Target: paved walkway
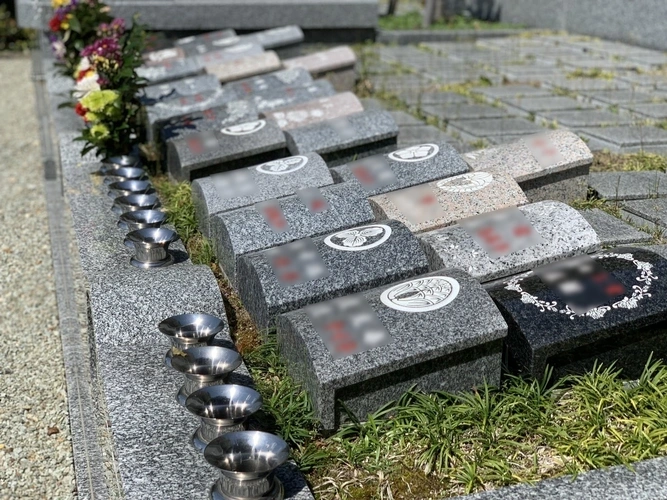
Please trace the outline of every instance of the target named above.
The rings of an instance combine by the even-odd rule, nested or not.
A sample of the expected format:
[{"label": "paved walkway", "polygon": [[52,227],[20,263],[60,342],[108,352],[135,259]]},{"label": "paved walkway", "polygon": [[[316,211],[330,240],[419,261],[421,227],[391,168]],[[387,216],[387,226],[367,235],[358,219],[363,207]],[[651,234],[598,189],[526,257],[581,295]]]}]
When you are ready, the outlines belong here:
[{"label": "paved walkway", "polygon": [[[667,57],[665,53],[616,42],[571,35],[546,35],[527,31],[523,36],[482,39],[476,42],[442,42],[403,46],[379,46],[365,61],[365,72],[377,96],[398,98],[411,114],[395,113],[402,127],[399,141],[403,144],[442,140],[451,143],[462,151],[510,141],[523,135],[549,128],[570,128],[584,138],[593,150],[607,149],[613,152],[635,152],[640,150],[667,153]],[[413,120],[414,114],[439,128]]]},{"label": "paved walkway", "polygon": [[0,59],[0,114],[4,117],[0,122],[0,224],[2,231],[0,250],[0,499],[67,499],[76,497],[64,371],[58,322],[40,151],[33,87],[30,77],[31,66],[29,58]]}]

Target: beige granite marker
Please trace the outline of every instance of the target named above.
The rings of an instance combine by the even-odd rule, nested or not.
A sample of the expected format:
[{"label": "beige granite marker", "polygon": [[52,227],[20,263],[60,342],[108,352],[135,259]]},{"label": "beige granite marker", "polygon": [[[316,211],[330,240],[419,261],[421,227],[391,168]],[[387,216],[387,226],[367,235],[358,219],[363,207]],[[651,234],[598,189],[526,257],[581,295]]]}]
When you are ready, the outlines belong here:
[{"label": "beige granite marker", "polygon": [[471,172],[369,198],[377,220],[394,219],[404,223],[414,233],[429,231],[450,225],[462,219],[508,207],[519,206],[529,202],[519,185],[507,173]]},{"label": "beige granite marker", "polygon": [[350,47],[346,46],[340,46],[334,48],[306,55],[285,60],[283,63],[286,68],[302,67],[308,70],[314,78],[327,77],[337,91],[352,90],[356,79],[356,74],[355,67],[357,60],[356,55]]},{"label": "beige granite marker", "polygon": [[282,65],[280,59],[274,51],[269,51],[220,64],[211,64],[205,66],[207,73],[216,75],[222,83],[245,78],[281,69]]},{"label": "beige granite marker", "polygon": [[349,92],[345,92],[326,97],[317,99],[300,104],[268,112],[262,113],[262,116],[277,123],[281,129],[286,130],[306,126],[317,123],[364,111],[363,105],[353,93]]},{"label": "beige granite marker", "polygon": [[144,66],[152,66],[159,65],[185,58],[185,53],[183,49],[179,48],[169,48],[150,52],[143,54]]},{"label": "beige granite marker", "polygon": [[512,176],[522,188],[531,202],[550,199],[567,203],[586,197],[589,171],[593,156],[587,145],[575,133],[565,130],[557,130],[526,136],[515,142],[463,154],[463,158],[473,170],[479,170],[492,173],[506,173]]}]

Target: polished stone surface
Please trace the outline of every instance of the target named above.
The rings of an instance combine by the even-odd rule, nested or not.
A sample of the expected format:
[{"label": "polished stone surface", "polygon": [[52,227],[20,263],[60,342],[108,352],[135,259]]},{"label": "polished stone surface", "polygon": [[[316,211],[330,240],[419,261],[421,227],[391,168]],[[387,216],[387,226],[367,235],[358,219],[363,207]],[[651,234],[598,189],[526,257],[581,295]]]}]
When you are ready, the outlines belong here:
[{"label": "polished stone surface", "polygon": [[429,232],[419,236],[428,257],[431,270],[448,266],[457,267],[464,270],[482,282],[486,282],[528,270],[540,265],[581,253],[593,252],[599,248],[600,240],[590,224],[574,209],[560,202],[544,201],[524,206],[519,208],[533,228],[542,236],[543,242],[498,258],[493,259],[472,237],[467,231],[458,225]]},{"label": "polished stone surface", "polygon": [[[275,317],[279,314],[300,308],[313,303],[367,290],[426,272],[428,268],[427,259],[416,238],[405,226],[396,221],[385,221],[381,224],[362,226],[323,237],[313,238],[315,257],[305,245],[294,250],[288,245],[244,256],[237,263],[237,279],[240,296],[250,315],[262,332],[273,326]],[[297,270],[288,274],[281,269],[282,282],[271,265],[285,264],[286,260],[289,268]],[[298,283],[312,275],[319,277]]]},{"label": "polished stone surface", "polygon": [[142,103],[146,105],[150,105],[162,100],[173,99],[195,95],[208,91],[219,89],[221,87],[220,83],[214,75],[204,74],[160,84],[148,86],[142,89],[141,96]]},{"label": "polished stone surface", "polygon": [[278,70],[283,66],[277,54],[273,51],[267,51],[256,55],[252,55],[226,62],[213,62],[209,63],[205,66],[207,73],[213,74],[223,83],[250,77]]},{"label": "polished stone surface", "polygon": [[402,222],[412,231],[416,233],[430,231],[453,224],[459,220],[508,207],[512,207],[527,204],[528,200],[518,184],[506,173],[491,173],[478,171],[447,178],[369,198],[377,220],[392,219]]},{"label": "polished stone surface", "polygon": [[334,183],[331,174],[325,162],[315,153],[309,153],[301,156],[290,157],[268,163],[197,179],[192,182],[192,194],[200,230],[205,236],[209,236],[209,218],[215,214],[247,206],[274,198],[278,198],[294,194],[297,190],[312,187],[321,187]]},{"label": "polished stone surface", "polygon": [[287,146],[291,154],[295,155],[315,152],[321,155],[330,167],[341,165],[362,158],[391,151],[396,149],[396,138],[398,134],[398,127],[390,113],[382,110],[370,110],[333,120],[316,124],[310,126],[291,129],[286,132]]},{"label": "polished stone surface", "polygon": [[226,127],[218,131],[194,134],[169,142],[167,148],[167,163],[169,175],[176,180],[190,180],[233,169],[254,165],[286,156],[285,137],[281,129],[271,122],[264,119]]},{"label": "polished stone surface", "polygon": [[336,182],[346,182],[356,184],[365,191],[367,196],[373,196],[464,173],[468,171],[468,167],[453,147],[446,143],[433,144],[429,143],[412,146],[393,151],[380,157],[373,157],[332,168],[331,172]]},{"label": "polished stone surface", "polygon": [[236,264],[241,255],[266,249],[308,237],[313,237],[372,222],[374,218],[372,210],[362,191],[355,186],[344,184],[299,190],[297,194],[278,199],[266,200],[251,206],[214,215],[210,218],[210,237],[216,250],[219,264],[234,286],[238,286],[236,279]]},{"label": "polished stone surface", "polygon": [[[332,429],[338,426],[345,415],[337,401],[341,400],[361,420],[387,403],[398,398],[414,386],[427,392],[436,390],[465,391],[485,383],[496,385],[500,380],[502,341],[506,335],[507,325],[491,299],[477,281],[458,269],[444,269],[412,279],[412,285],[392,284],[357,295],[357,300],[365,300],[389,336],[387,344],[346,355],[330,351],[310,316],[308,307],[281,315],[276,320],[279,349],[287,364],[289,373],[302,385],[312,400],[316,414],[325,429]],[[407,299],[382,300],[383,294],[402,287],[409,291],[422,291],[423,302]],[[318,304],[326,309],[345,300],[342,306],[354,307],[353,297]],[[353,318],[346,315],[349,325],[345,331],[352,339]],[[353,345],[338,344],[352,350],[359,341],[352,341]],[[452,288],[451,282],[455,283],[459,290]],[[444,276],[450,281],[438,280]]]},{"label": "polished stone surface", "polygon": [[552,366],[557,377],[572,373],[582,373],[592,368],[596,360],[605,364],[615,362],[615,369],[624,369],[624,376],[631,378],[639,376],[652,350],[655,358],[667,354],[667,345],[664,340],[664,328],[647,328],[667,320],[667,281],[662,278],[667,272],[667,261],[656,254],[638,248],[618,247],[593,256],[597,263],[625,288],[624,292],[610,297],[585,313],[577,314],[572,310],[558,290],[548,286],[532,272],[517,276],[491,288],[489,292],[510,325],[507,341],[510,362],[520,371],[534,377],[542,376],[547,365]]},{"label": "polished stone surface", "polygon": [[320,122],[334,119],[348,115],[364,111],[363,106],[357,97],[351,92],[346,92],[316,99],[303,103],[285,107],[281,107],[274,111],[266,111],[262,113],[262,117],[275,122],[281,129],[285,130],[312,125]]}]

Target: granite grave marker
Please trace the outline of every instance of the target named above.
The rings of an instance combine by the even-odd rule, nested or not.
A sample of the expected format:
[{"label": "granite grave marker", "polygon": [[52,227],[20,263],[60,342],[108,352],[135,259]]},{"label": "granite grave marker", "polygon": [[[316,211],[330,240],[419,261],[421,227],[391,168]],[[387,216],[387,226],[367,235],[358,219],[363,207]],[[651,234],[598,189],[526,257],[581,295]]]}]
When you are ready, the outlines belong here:
[{"label": "granite grave marker", "polygon": [[274,124],[265,120],[256,120],[226,127],[216,131],[203,132],[170,141],[167,146],[167,162],[169,174],[175,180],[189,180],[229,170],[258,164],[287,156],[285,137],[282,131]]},{"label": "granite grave marker", "polygon": [[226,88],[234,92],[241,97],[244,98],[260,93],[279,89],[287,87],[296,87],[310,84],[313,80],[309,72],[303,68],[294,68],[292,69],[285,69],[228,83]]},{"label": "granite grave marker", "polygon": [[476,171],[455,176],[371,197],[370,201],[377,220],[392,219],[401,221],[412,231],[416,233],[427,231],[450,225],[461,219],[504,208],[526,204],[528,200],[519,186],[508,174]]},{"label": "granite grave marker", "polygon": [[[428,232],[418,236],[428,257],[431,270],[449,266],[457,267],[466,271],[481,282],[486,282],[528,270],[540,265],[581,253],[593,252],[599,248],[600,240],[591,226],[579,212],[563,203],[554,201],[543,201],[519,207],[530,227],[541,237],[542,243],[495,258],[460,224]],[[512,240],[504,242],[510,245],[520,241],[521,234],[528,234],[527,231],[519,231]],[[493,227],[484,236],[494,236],[496,232]]]},{"label": "granite grave marker", "polygon": [[304,127],[294,128],[286,131],[286,136],[288,148],[291,154],[297,155],[312,152],[320,154],[330,167],[341,165],[362,158],[376,154],[386,153],[396,149],[396,141],[398,134],[398,127],[390,113],[382,110],[370,110],[323,122]]},{"label": "granite grave marker", "polygon": [[586,199],[589,170],[593,157],[587,145],[574,133],[564,130],[555,130],[550,132],[531,135],[511,143],[464,154],[463,157],[473,170],[480,170],[491,173],[502,172],[510,174],[519,184],[531,202],[551,199],[566,202],[571,202],[577,199]]},{"label": "granite grave marker", "polygon": [[250,77],[278,70],[283,66],[275,51],[268,51],[261,53],[241,58],[222,63],[213,62],[206,65],[206,72],[213,74],[223,83]]},{"label": "granite grave marker", "polygon": [[300,127],[304,127],[312,124],[364,111],[363,106],[357,97],[351,92],[345,92],[328,97],[324,97],[300,104],[262,113],[262,116],[277,123],[283,130],[287,130]]},{"label": "granite grave marker", "polygon": [[221,88],[220,83],[214,75],[205,74],[161,84],[147,86],[142,90],[141,101],[143,105],[151,105],[163,100],[174,99],[196,95],[208,91],[213,91]]},{"label": "granite grave marker", "polygon": [[237,261],[237,281],[241,298],[251,317],[261,332],[273,326],[276,315],[319,302],[367,290],[426,272],[428,268],[426,257],[417,239],[404,225],[397,221],[384,221],[337,232],[329,235],[301,240],[260,252],[245,255]]},{"label": "granite grave marker", "polygon": [[[502,343],[507,333],[507,325],[488,294],[477,281],[458,269],[444,269],[360,294],[331,300],[281,315],[276,319],[279,348],[287,363],[289,373],[302,385],[312,400],[316,415],[325,429],[333,429],[339,425],[344,414],[338,403],[339,399],[361,420],[387,403],[398,398],[415,385],[423,391],[466,391],[487,383],[496,385],[500,382]],[[365,325],[360,332],[358,324]]]},{"label": "granite grave marker", "polygon": [[349,46],[341,46],[330,49],[302,56],[283,60],[283,63],[286,68],[291,68],[302,67],[308,70],[314,78],[327,77],[338,91],[352,90],[356,81],[356,72],[355,67],[357,60],[355,53]]},{"label": "granite grave marker", "polygon": [[137,75],[145,79],[150,83],[157,84],[199,75],[205,73],[204,67],[199,61],[190,57],[167,62],[159,65],[148,66],[144,66],[137,68]]},{"label": "granite grave marker", "polygon": [[424,183],[465,173],[470,169],[451,145],[443,143],[441,144],[421,144],[400,149],[381,156],[370,157],[331,169],[332,175],[337,182],[346,182],[358,185],[365,191],[367,196],[374,196]]},{"label": "granite grave marker", "polygon": [[334,182],[327,165],[317,153],[309,153],[301,156],[289,157],[250,167],[195,180],[192,184],[192,194],[200,229],[205,236],[209,236],[209,220],[212,215],[272,199],[290,195],[303,188],[328,186]]},{"label": "granite grave marker", "polygon": [[638,248],[618,247],[612,250],[574,261],[560,261],[559,265],[522,274],[496,285],[489,291],[509,324],[507,344],[510,361],[515,370],[536,377],[542,376],[547,365],[553,368],[555,377],[588,371],[597,360],[607,366],[614,362],[616,369],[624,369],[624,376],[635,378],[640,375],[651,353],[654,359],[667,355],[664,322],[667,317],[667,282],[663,278],[667,270],[667,261],[653,252]]},{"label": "granite grave marker", "polygon": [[329,81],[323,79],[319,79],[306,85],[294,87],[293,86],[259,92],[249,98],[255,105],[259,111],[264,113],[297,105],[301,105],[324,98],[336,95],[335,90]]},{"label": "granite grave marker", "polygon": [[239,286],[236,282],[236,264],[239,257],[244,254],[263,250],[303,238],[318,236],[358,225],[374,222],[373,212],[363,193],[357,187],[345,184],[338,184],[321,188],[316,187],[300,189],[293,195],[278,199],[265,200],[254,205],[214,215],[210,219],[210,236],[213,242],[220,265],[234,286]]}]

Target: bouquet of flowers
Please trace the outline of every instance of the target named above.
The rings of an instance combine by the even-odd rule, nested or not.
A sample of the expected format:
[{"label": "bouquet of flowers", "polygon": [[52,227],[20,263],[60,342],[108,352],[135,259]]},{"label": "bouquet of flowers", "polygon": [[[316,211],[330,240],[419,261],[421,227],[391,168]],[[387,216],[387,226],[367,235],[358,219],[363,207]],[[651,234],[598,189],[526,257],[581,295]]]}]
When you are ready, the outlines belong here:
[{"label": "bouquet of flowers", "polygon": [[75,70],[76,82],[74,97],[78,100],[74,111],[83,118],[87,125],[79,139],[86,142],[82,155],[93,149],[103,156],[111,156],[119,154],[127,154],[138,140],[141,131],[140,114],[140,103],[137,97],[138,92],[144,86],[144,82],[135,71],[143,63],[141,53],[144,45],[145,31],[135,18],[131,29],[126,29],[124,23],[116,21],[99,26],[100,38],[81,50],[81,59]]},{"label": "bouquet of flowers", "polygon": [[110,8],[99,0],[51,0],[54,8],[54,14],[49,23],[49,37],[54,54],[64,68],[67,74],[72,75],[79,60],[79,52],[86,46],[93,42],[98,36],[98,29],[103,25],[109,25],[113,20],[109,13]]}]

